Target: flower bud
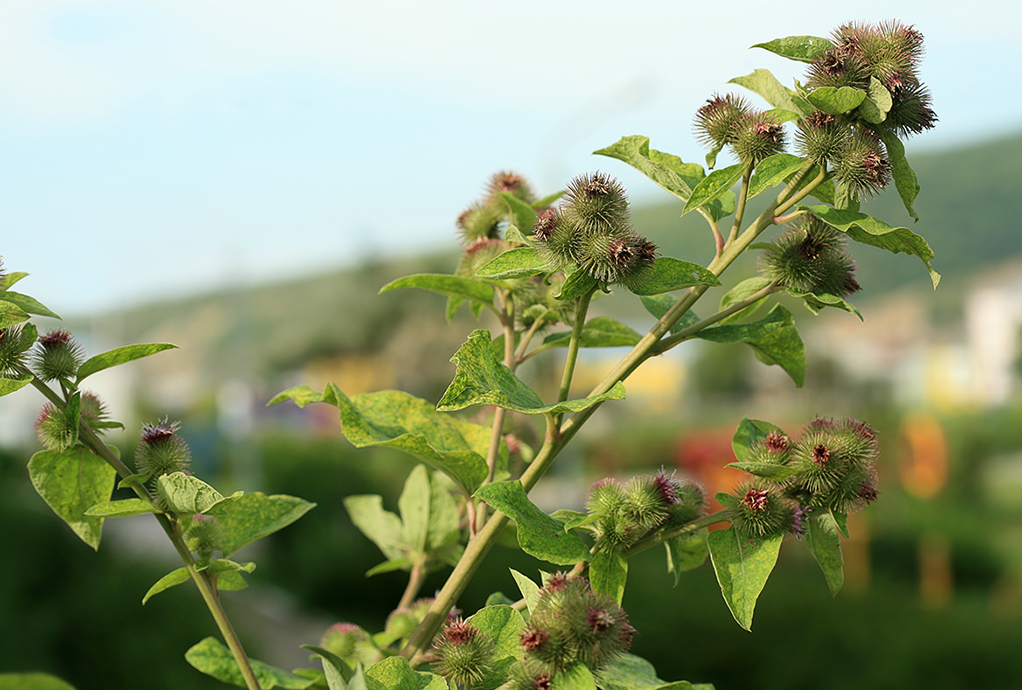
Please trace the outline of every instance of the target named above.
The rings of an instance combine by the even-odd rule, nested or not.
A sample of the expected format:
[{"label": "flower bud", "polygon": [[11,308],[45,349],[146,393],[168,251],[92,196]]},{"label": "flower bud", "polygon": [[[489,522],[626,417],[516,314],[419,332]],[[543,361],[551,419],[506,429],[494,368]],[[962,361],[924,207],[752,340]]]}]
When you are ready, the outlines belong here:
[{"label": "flower bud", "polygon": [[820,507],[841,512],[851,512],[875,501],[877,497],[877,483],[876,462],[878,447],[874,430],[863,422],[852,419],[837,421],[819,418],[807,424],[793,449],[792,465],[800,470],[791,480],[791,486],[808,508]]},{"label": "flower bud", "polygon": [[38,349],[34,352],[32,360],[34,372],[40,380],[46,382],[62,379],[73,379],[77,373],[78,368],[84,360],[84,354],[81,348],[73,339],[69,332],[63,329],[56,329],[48,332],[38,339]]},{"label": "flower bud", "polygon": [[[630,515],[642,529],[647,531],[655,529],[666,520],[670,504],[664,490],[666,483],[656,481],[654,477],[646,475],[634,476],[626,485],[625,490],[627,501],[627,509]],[[670,496],[673,497],[673,489]]]},{"label": "flower bud", "polygon": [[355,660],[356,646],[366,638],[365,632],[356,624],[341,622],[333,625],[325,632],[321,639],[320,646],[346,661]]},{"label": "flower bud", "polygon": [[480,239],[500,239],[500,224],[504,219],[506,210],[491,202],[481,203],[476,202],[458,216],[456,224],[459,230],[464,244],[469,245]]},{"label": "flower bud", "polygon": [[819,111],[815,111],[799,121],[795,136],[795,147],[797,152],[815,163],[821,165],[833,159],[847,146],[851,131],[847,123],[829,114]]},{"label": "flower bud", "polygon": [[580,577],[558,574],[550,577],[540,591],[532,611],[528,629],[521,636],[526,662],[538,662],[556,672],[580,661],[592,670],[598,670],[628,650],[635,632],[628,622],[627,615],[613,599],[593,591],[588,581]]},{"label": "flower bud", "polygon": [[36,332],[33,326],[22,327],[20,324],[0,329],[0,376],[7,377],[20,375],[25,362],[25,353],[34,345]]},{"label": "flower bud", "polygon": [[738,131],[733,143],[734,152],[742,163],[755,165],[767,157],[784,151],[786,139],[783,126],[774,121],[771,116],[765,113],[756,113],[749,116],[746,123]]},{"label": "flower bud", "polygon": [[455,272],[456,275],[466,277],[474,277],[478,269],[508,249],[506,243],[499,239],[479,238],[467,245],[464,250]]},{"label": "flower bud", "polygon": [[538,215],[534,230],[534,240],[536,250],[553,269],[560,269],[576,262],[576,252],[574,244],[573,231],[560,209],[547,209]]},{"label": "flower bud", "polygon": [[491,177],[486,190],[487,199],[499,200],[501,192],[507,192],[524,202],[530,204],[535,201],[536,197],[531,185],[523,176],[511,171],[500,171]]},{"label": "flower bud", "polygon": [[767,249],[761,260],[761,270],[770,279],[778,282],[790,291],[800,294],[829,294],[844,297],[861,289],[854,278],[855,263],[843,250],[844,236],[836,229],[814,216],[809,215],[800,217],[793,222],[792,229],[779,236]]},{"label": "flower bud", "polygon": [[577,176],[569,183],[563,198],[563,212],[566,219],[575,231],[584,235],[598,234],[615,236],[628,231],[630,214],[627,197],[623,188],[617,180],[599,172]]},{"label": "flower bud", "polygon": [[887,186],[891,178],[891,166],[882,143],[875,135],[866,133],[858,128],[848,139],[842,149],[833,161],[833,172],[836,180],[846,186],[854,198],[858,199],[864,195],[874,197]]},{"label": "flower bud", "polygon": [[457,687],[464,686],[470,688],[482,682],[493,668],[495,649],[494,643],[489,634],[475,626],[471,621],[457,620],[447,623],[432,647],[434,655],[433,670]]},{"label": "flower bud", "polygon": [[728,509],[728,517],[735,529],[745,536],[759,538],[792,530],[793,518],[796,507],[783,493],[780,487],[761,479],[755,479],[739,486],[732,495],[739,500]]},{"label": "flower bud", "polygon": [[892,106],[885,121],[882,125],[894,131],[896,135],[903,138],[933,128],[938,119],[931,107],[932,98],[927,88],[920,84],[907,84],[891,90],[892,100]]},{"label": "flower bud", "polygon": [[745,99],[735,94],[728,94],[724,96],[716,95],[705,103],[696,113],[694,124],[695,135],[700,144],[709,149],[719,149],[726,145],[734,144],[741,130],[748,125],[748,118],[753,109]]},{"label": "flower bud", "polygon": [[675,491],[677,502],[670,506],[667,525],[672,526],[678,526],[686,524],[701,516],[705,510],[705,495],[703,489],[698,485],[690,481],[676,482]]},{"label": "flower bud", "polygon": [[191,525],[184,535],[185,541],[189,550],[198,554],[200,560],[210,559],[215,551],[220,551],[225,537],[223,526],[216,517],[207,515],[197,514],[192,517]]},{"label": "flower bud", "polygon": [[187,444],[177,434],[180,422],[169,423],[166,419],[154,424],[144,424],[140,433],[140,442],[136,448],[135,461],[138,472],[152,478],[156,478],[162,475],[186,470],[190,463],[191,457]]},{"label": "flower bud", "polygon": [[63,451],[68,449],[76,442],[78,435],[78,420],[67,414],[66,410],[61,410],[51,403],[46,403],[34,425],[37,437],[40,442],[48,451]]}]

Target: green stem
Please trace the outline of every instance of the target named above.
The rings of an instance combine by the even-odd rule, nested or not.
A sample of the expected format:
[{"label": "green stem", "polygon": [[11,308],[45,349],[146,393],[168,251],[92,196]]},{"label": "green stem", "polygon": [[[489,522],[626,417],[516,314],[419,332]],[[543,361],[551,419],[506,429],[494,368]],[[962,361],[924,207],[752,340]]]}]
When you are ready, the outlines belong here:
[{"label": "green stem", "polygon": [[397,607],[399,609],[409,608],[421,589],[425,575],[425,564],[423,559],[414,564],[411,570],[408,583]]},{"label": "green stem", "polygon": [[753,168],[752,163],[747,164],[742,176],[741,185],[733,225],[727,242],[733,242],[738,236],[742,223],[748,197],[749,183]]},{"label": "green stem", "polygon": [[[161,513],[153,513],[155,517],[174,546],[213,617],[235,660],[249,690],[260,690],[260,686],[243,647],[220,602],[217,591],[208,577],[203,573],[196,570],[194,559],[183,538],[168,515]],[[79,439],[89,450],[112,466],[123,479],[133,474],[126,465],[110,449],[87,423],[82,420],[79,430]],[[49,401],[61,409],[66,405],[65,401],[44,383],[33,376],[32,383]],[[144,486],[136,484],[131,487],[139,497],[151,502],[152,498]],[[29,373],[26,369],[22,374]]]},{"label": "green stem", "polygon": [[580,297],[576,307],[574,322],[570,338],[557,402],[563,402],[568,399],[572,380],[579,350],[582,333],[585,325],[585,320],[589,305],[596,288],[596,286]]},{"label": "green stem", "polygon": [[627,549],[624,553],[626,558],[684,535],[712,525],[727,521],[727,510],[721,510],[714,513],[709,514],[685,524],[674,528],[663,530],[640,540]]},{"label": "green stem", "polygon": [[704,329],[752,305],[773,293],[783,289],[776,283],[771,283],[748,297],[737,302],[709,317],[672,335],[662,338],[657,346],[651,351],[651,355],[661,354],[681,343],[690,339]]}]

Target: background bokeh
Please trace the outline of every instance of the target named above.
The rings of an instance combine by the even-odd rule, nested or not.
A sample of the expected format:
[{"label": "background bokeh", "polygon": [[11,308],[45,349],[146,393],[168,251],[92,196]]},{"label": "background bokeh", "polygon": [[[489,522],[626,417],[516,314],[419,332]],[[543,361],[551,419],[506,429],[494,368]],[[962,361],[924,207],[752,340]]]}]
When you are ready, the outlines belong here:
[{"label": "background bokeh", "polygon": [[[422,292],[376,293],[388,280],[415,272],[450,272],[458,259],[453,220],[498,169],[515,169],[550,193],[578,173],[600,168],[626,183],[637,227],[669,255],[703,263],[713,254],[708,234],[665,193],[618,162],[589,154],[627,134],[646,134],[657,149],[701,161],[689,124],[695,108],[734,77],[767,66],[784,82],[801,74],[799,66],[747,46],[789,34],[825,35],[842,21],[899,18],[924,32],[929,50],[920,71],[934,94],[939,126],[907,144],[923,189],[913,230],[931,242],[943,280],[935,292],[919,260],[855,247],[864,322],[845,312],[812,315],[790,302],[808,349],[808,379],[802,390],[739,346],[677,348],[628,382],[629,402],[603,408],[534,499],[548,509],[577,508],[596,479],[664,468],[694,477],[712,491],[730,485],[730,436],[743,417],[767,419],[793,432],[814,416],[856,416],[878,427],[882,446],[880,502],[852,519],[844,591],[832,599],[819,568],[796,542],[786,543],[748,634],[731,619],[708,564],[674,583],[658,550],[633,562],[624,605],[639,632],[633,651],[652,660],[662,678],[712,682],[719,688],[1016,688],[1022,665],[1022,396],[1019,391],[1022,318],[1019,95],[1003,83],[1019,59],[1017,8],[993,1],[962,8],[923,2],[866,2],[847,8],[795,2],[780,9],[743,1],[699,9],[651,2],[532,3],[489,7],[479,3],[62,2],[50,1],[0,7],[0,94],[0,202],[5,220],[0,247],[6,269],[31,273],[19,287],[62,315],[90,354],[131,342],[175,342],[181,348],[89,379],[127,430],[109,437],[130,458],[140,422],[180,418],[199,474],[223,489],[295,494],[319,505],[299,522],[239,556],[259,563],[248,590],[224,595],[253,656],[287,668],[314,665],[298,644],[316,643],[326,626],[345,619],[377,631],[405,587],[400,573],[363,577],[383,557],[349,522],[340,501],[347,495],[378,492],[392,511],[412,460],[385,450],[355,450],[341,437],[333,410],[264,405],[275,393],[297,383],[337,382],[348,394],[396,387],[436,401],[454,374],[449,358],[478,322],[465,312],[445,323],[442,298]],[[220,688],[183,662],[184,650],[216,629],[189,584],[140,603],[151,583],[176,566],[171,548],[146,517],[108,521],[98,554],[76,539],[33,492],[24,465],[38,446],[31,428],[42,401],[28,389],[0,400],[0,672],[45,670],[80,688]],[[498,546],[459,605],[472,612],[495,590],[516,594],[508,567],[535,576],[542,563]],[[650,323],[634,296],[613,295],[593,307],[640,330]],[[895,225],[912,224],[893,193],[869,203],[866,211]],[[598,377],[620,352],[599,350],[583,357],[578,375]],[[734,267],[733,281],[756,270],[751,259]],[[522,369],[532,381],[554,360]]]}]

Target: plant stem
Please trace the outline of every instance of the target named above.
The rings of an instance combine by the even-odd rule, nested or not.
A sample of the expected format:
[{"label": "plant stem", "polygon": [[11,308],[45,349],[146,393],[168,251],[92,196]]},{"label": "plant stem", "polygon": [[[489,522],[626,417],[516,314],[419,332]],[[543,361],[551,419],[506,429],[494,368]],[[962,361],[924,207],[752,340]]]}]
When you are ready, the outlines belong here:
[{"label": "plant stem", "polygon": [[771,283],[748,297],[735,303],[711,316],[676,333],[661,339],[658,345],[651,351],[651,355],[660,354],[691,338],[704,329],[752,305],[773,293],[782,289],[777,283]]},{"label": "plant stem", "polygon": [[751,161],[746,167],[742,175],[741,186],[736,208],[734,220],[728,240],[728,242],[733,242],[737,237],[740,230],[748,197],[749,183],[753,168]]},{"label": "plant stem", "polygon": [[558,402],[563,402],[567,400],[570,392],[570,387],[573,376],[579,350],[582,333],[585,325],[585,319],[592,296],[597,288],[593,287],[587,293],[580,297],[576,307],[574,322],[568,346],[558,398]]},{"label": "plant stem", "polygon": [[398,604],[397,609],[403,609],[408,608],[415,599],[421,589],[425,575],[425,570],[424,563],[416,561],[411,570],[408,583]]},{"label": "plant stem", "polygon": [[[183,538],[168,515],[161,513],[153,513],[155,517],[167,535],[179,555],[214,619],[234,658],[249,690],[260,690],[260,686],[243,647],[220,602],[217,592],[210,579],[196,569],[194,559]],[[79,427],[79,440],[93,453],[112,466],[122,478],[126,478],[132,474],[126,465],[109,448],[86,422],[81,421]],[[53,390],[33,376],[32,383],[51,403],[62,409],[67,404]],[[131,487],[141,499],[152,502],[152,498],[143,485],[135,484]],[[26,369],[23,373],[31,374]]]},{"label": "plant stem", "polygon": [[653,547],[664,543],[681,536],[718,523],[727,521],[727,510],[722,510],[709,514],[678,527],[661,531],[640,540],[631,546],[623,555],[629,557]]}]

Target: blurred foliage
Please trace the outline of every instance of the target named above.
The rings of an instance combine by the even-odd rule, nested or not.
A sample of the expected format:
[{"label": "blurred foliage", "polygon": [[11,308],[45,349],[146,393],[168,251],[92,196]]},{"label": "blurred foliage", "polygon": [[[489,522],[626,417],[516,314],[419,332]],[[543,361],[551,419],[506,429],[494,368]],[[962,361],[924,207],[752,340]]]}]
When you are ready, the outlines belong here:
[{"label": "blurred foliage", "polygon": [[[713,681],[719,689],[779,690],[907,687],[1004,689],[1017,687],[1022,661],[1013,650],[1022,645],[1017,580],[1001,533],[1010,523],[996,522],[983,493],[954,489],[997,454],[1022,448],[1017,410],[945,419],[953,455],[951,483],[936,500],[911,499],[897,487],[897,415],[877,410],[887,457],[881,500],[869,516],[868,580],[850,578],[844,592],[832,600],[817,565],[798,550],[782,549],[783,564],[762,597],[751,636],[733,624],[708,564],[688,575],[673,589],[659,549],[633,561],[624,605],[639,633],[633,651],[651,660],[662,676]],[[0,530],[19,563],[0,571],[0,606],[6,623],[0,645],[0,671],[41,670],[69,679],[79,690],[220,687],[180,662],[185,649],[215,630],[191,588],[181,587],[140,606],[141,594],[173,565],[147,555],[130,554],[118,539],[96,554],[83,545],[44,506],[28,485],[22,457],[2,456],[0,467]],[[269,538],[259,554],[252,589],[227,597],[259,597],[261,592],[282,588],[297,608],[328,622],[347,620],[378,631],[406,584],[400,572],[365,578],[364,573],[384,558],[352,525],[340,503],[344,495],[379,492],[392,510],[413,461],[388,449],[354,449],[338,436],[279,431],[237,444],[222,439],[206,441],[222,472],[242,477],[241,463],[254,462],[261,466],[260,487],[268,493],[288,493],[319,503],[304,519]],[[625,426],[611,437],[586,441],[570,481],[581,486],[599,474],[674,465],[681,428],[654,420]],[[496,547],[461,600],[465,610],[475,610],[493,590],[517,596],[508,567],[534,576],[542,564],[516,550]],[[926,534],[937,534],[947,544],[955,596],[941,605],[927,605],[919,592],[919,548]],[[318,638],[275,640],[271,630],[244,632],[254,657],[264,657],[273,644],[317,643]],[[442,585],[442,571],[426,581],[425,594]],[[790,664],[769,663],[787,657]]]}]

